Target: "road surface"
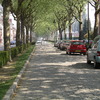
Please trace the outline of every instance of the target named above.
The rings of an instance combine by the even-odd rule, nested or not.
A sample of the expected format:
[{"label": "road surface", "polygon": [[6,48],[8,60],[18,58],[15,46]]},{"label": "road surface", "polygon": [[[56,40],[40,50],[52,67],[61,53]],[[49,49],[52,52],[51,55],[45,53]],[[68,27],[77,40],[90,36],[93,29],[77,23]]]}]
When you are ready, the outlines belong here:
[{"label": "road surface", "polygon": [[90,65],[86,64],[86,56],[82,55],[75,54],[73,55],[67,55],[66,56],[65,51],[61,51],[54,47],[52,43],[44,42],[46,43],[43,42],[41,46],[41,43],[37,44],[35,53],[34,53],[26,70],[23,77],[22,76],[21,81],[17,90],[13,99],[11,100],[100,100],[100,69],[95,69],[93,68],[93,64]]}]

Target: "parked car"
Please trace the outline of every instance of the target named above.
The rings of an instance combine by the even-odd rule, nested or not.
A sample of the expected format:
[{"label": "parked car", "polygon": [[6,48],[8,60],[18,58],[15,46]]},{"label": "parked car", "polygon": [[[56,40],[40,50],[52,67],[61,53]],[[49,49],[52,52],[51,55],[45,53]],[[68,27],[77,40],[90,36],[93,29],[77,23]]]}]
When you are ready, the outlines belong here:
[{"label": "parked car", "polygon": [[65,50],[69,44],[70,40],[63,40],[60,45],[60,50]]},{"label": "parked car", "polygon": [[59,50],[60,48],[60,46],[62,42],[62,41],[61,39],[58,43],[57,47],[58,47]]},{"label": "parked car", "polygon": [[59,41],[55,41],[54,43],[54,47],[58,47]]},{"label": "parked car", "polygon": [[88,48],[87,55],[87,63],[90,64],[92,60],[94,63],[94,68],[96,68],[100,67],[100,38],[98,41],[98,38],[95,42],[94,40],[94,43],[93,43],[91,48],[89,50]]},{"label": "parked car", "polygon": [[88,40],[83,40],[87,48],[87,50],[90,48],[93,42],[93,40],[89,40],[89,42],[88,44]]},{"label": "parked car", "polygon": [[66,54],[77,53],[84,54],[85,56],[87,51],[86,46],[83,41],[79,40],[71,40],[68,46],[67,45]]},{"label": "parked car", "polygon": [[16,41],[14,40],[10,42],[10,45],[16,45]]}]

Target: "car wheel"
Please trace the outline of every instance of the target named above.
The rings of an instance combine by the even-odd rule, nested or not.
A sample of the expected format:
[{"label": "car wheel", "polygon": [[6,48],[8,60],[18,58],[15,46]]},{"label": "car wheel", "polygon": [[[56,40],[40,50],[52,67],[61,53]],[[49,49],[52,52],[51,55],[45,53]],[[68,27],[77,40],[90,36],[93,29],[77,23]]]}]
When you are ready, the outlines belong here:
[{"label": "car wheel", "polygon": [[59,45],[58,48],[59,49],[60,49]]},{"label": "car wheel", "polygon": [[68,52],[69,55],[71,55],[71,52]]},{"label": "car wheel", "polygon": [[67,54],[68,54],[67,50],[66,53]]},{"label": "car wheel", "polygon": [[91,62],[88,58],[88,55],[87,57],[87,64],[91,64]]},{"label": "car wheel", "polygon": [[86,53],[83,53],[83,55],[86,55]]},{"label": "car wheel", "polygon": [[99,66],[99,62],[98,64],[94,59],[94,67],[96,70]]},{"label": "car wheel", "polygon": [[63,50],[61,46],[60,49],[61,50]]}]

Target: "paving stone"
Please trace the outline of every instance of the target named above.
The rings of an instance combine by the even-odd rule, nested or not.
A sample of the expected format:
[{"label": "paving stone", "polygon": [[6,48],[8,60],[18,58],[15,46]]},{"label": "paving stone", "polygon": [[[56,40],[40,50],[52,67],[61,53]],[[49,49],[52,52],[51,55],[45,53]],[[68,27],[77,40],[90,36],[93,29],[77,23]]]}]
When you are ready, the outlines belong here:
[{"label": "paving stone", "polygon": [[32,57],[31,58],[22,78],[21,79],[21,83],[20,81],[19,87],[16,92],[16,95],[11,99],[14,100],[100,100],[100,69],[95,69],[93,68],[93,64],[90,65],[86,64],[86,56],[77,54],[67,55],[66,56],[65,51],[61,51],[54,47],[52,43],[44,42],[46,43],[38,44],[36,46],[36,50]]}]

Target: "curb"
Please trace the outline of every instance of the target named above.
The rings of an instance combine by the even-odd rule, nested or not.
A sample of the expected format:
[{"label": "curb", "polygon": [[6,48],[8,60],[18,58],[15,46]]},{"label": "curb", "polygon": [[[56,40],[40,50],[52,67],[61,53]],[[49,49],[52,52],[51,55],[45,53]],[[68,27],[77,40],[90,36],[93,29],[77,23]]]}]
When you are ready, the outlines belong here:
[{"label": "curb", "polygon": [[20,79],[22,76],[26,68],[29,63],[30,58],[31,60],[32,55],[34,52],[36,48],[35,46],[34,48],[30,55],[28,59],[24,65],[24,66],[17,76],[15,80],[12,85],[6,93],[2,100],[12,100],[10,99],[14,96],[13,95],[15,92],[20,81]]}]

